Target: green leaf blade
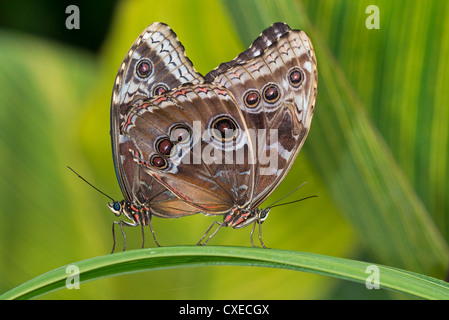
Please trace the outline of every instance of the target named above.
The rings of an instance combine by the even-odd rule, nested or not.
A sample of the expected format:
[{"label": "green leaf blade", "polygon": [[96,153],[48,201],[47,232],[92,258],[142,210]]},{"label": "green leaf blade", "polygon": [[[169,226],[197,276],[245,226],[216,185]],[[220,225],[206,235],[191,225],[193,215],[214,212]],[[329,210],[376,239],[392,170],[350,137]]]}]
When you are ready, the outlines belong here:
[{"label": "green leaf blade", "polygon": [[[314,273],[357,282],[364,285],[370,273],[366,269],[373,264],[363,262],[311,253],[282,250],[241,247],[230,247],[222,246],[218,247],[179,246],[175,247],[165,247],[148,249],[134,250],[98,257],[74,263],[80,270],[80,287],[85,282],[101,278],[139,272],[170,268],[178,268],[223,265],[277,268]],[[407,271],[380,265],[376,265],[379,269],[380,288],[396,291],[424,299],[449,299],[449,284],[437,279]],[[52,291],[65,287],[67,279],[71,274],[66,272],[66,267],[61,267],[33,279],[1,295],[0,299],[31,299]]]}]

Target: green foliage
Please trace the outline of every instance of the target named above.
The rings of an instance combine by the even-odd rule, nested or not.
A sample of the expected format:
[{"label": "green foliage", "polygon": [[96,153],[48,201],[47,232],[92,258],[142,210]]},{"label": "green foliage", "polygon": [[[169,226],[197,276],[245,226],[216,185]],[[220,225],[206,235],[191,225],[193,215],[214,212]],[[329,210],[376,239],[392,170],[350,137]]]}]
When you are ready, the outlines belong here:
[{"label": "green foliage", "polygon": [[[374,263],[403,269],[438,278],[444,278],[448,259],[448,160],[448,92],[445,88],[449,74],[449,24],[445,16],[448,4],[444,1],[399,0],[395,1],[341,1],[333,0],[287,1],[256,0],[236,1],[172,1],[163,2],[125,1],[118,6],[107,38],[98,56],[6,30],[0,30],[0,114],[0,194],[2,206],[0,213],[0,293],[56,267],[106,254],[112,246],[111,227],[114,217],[105,206],[107,200],[65,169],[68,164],[98,187],[118,200],[122,197],[114,174],[109,135],[109,108],[113,82],[119,65],[134,40],[146,26],[155,21],[168,23],[177,34],[198,71],[204,74],[222,62],[231,60],[273,22],[282,21],[309,34],[317,53],[319,78],[317,107],[309,136],[292,170],[267,203],[280,198],[304,181],[309,182],[291,197],[298,198],[315,194],[318,198],[274,209],[263,226],[264,241],[271,248],[314,253],[357,260],[362,252]],[[82,284],[82,290],[59,290],[42,298],[253,299],[289,299],[338,297],[339,282],[328,277],[279,269],[227,266],[229,253],[213,268],[205,258],[196,268],[148,268],[151,272],[108,278]],[[198,215],[177,220],[152,219],[161,245],[195,244],[214,218]],[[220,231],[211,245],[249,245],[249,229]],[[198,250],[197,254],[224,254],[220,248],[164,247],[158,251],[168,259],[191,250]],[[380,8],[380,30],[367,30],[365,8],[373,3]],[[110,261],[111,265],[151,250],[137,250],[92,261]],[[129,248],[140,247],[140,229],[127,230]],[[256,261],[279,251],[248,248],[240,253],[257,255]],[[304,270],[316,272],[313,266],[302,260]],[[349,267],[345,279],[357,280]],[[116,274],[127,272],[132,265],[125,264]],[[292,255],[304,257],[308,254],[288,252],[282,259]],[[416,296],[429,297],[415,287]],[[362,297],[370,298],[372,293],[365,289]],[[388,266],[380,272],[390,275]]]},{"label": "green foliage", "polygon": [[[306,155],[317,170],[334,202],[362,236],[362,240],[378,258],[388,264],[444,278],[447,266],[448,252],[445,219],[447,215],[447,162],[439,159],[446,158],[449,117],[442,117],[447,111],[448,91],[438,90],[448,74],[446,44],[449,27],[444,23],[446,2],[437,1],[424,2],[416,1],[303,1],[268,1],[226,1],[227,6],[237,28],[242,36],[251,37],[249,30],[261,28],[269,22],[282,20],[307,31],[312,39],[317,53],[319,76],[319,93],[314,122],[308,142],[311,146]],[[378,30],[365,28],[365,8],[372,3],[379,7],[381,26]],[[430,74],[438,76],[440,81],[429,81]],[[436,31],[437,26],[443,30]]]},{"label": "green foliage", "polygon": [[[316,254],[273,249],[234,247],[195,247],[178,246],[161,248],[135,250],[98,257],[74,263],[68,266],[62,267],[42,275],[23,284],[1,295],[0,299],[30,299],[49,292],[68,286],[78,285],[80,289],[86,282],[105,277],[150,270],[206,266],[226,265],[289,269],[297,271],[303,271],[332,276],[365,284],[371,265],[368,263]],[[435,299],[449,299],[449,284],[441,280],[402,270],[379,265],[377,270],[381,276],[376,284],[379,288],[393,290],[408,294],[418,298]]]}]

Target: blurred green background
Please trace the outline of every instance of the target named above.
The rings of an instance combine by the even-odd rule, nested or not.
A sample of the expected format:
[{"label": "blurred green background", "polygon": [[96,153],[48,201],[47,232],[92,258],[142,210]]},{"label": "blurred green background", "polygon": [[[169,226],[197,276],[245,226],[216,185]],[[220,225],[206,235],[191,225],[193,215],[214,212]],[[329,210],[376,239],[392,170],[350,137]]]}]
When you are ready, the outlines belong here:
[{"label": "blurred green background", "polygon": [[[393,0],[296,0],[257,0],[238,1],[166,0],[162,1],[64,2],[2,1],[0,8],[0,293],[52,269],[84,259],[109,253],[112,246],[111,225],[115,218],[105,205],[108,200],[68,171],[67,164],[116,200],[123,199],[114,172],[109,133],[109,109],[113,83],[120,64],[130,46],[145,27],[155,21],[166,22],[175,31],[198,71],[204,74],[243,51],[267,27],[277,21],[284,21],[293,28],[305,30],[311,38],[317,54],[319,78],[317,107],[309,136],[291,171],[266,204],[280,198],[304,181],[309,182],[294,194],[296,198],[317,194],[317,198],[274,209],[263,226],[264,241],[269,247],[317,253],[389,265],[445,279],[448,261],[449,216],[449,142],[449,5],[448,1]],[[81,290],[62,290],[49,294],[41,299],[348,299],[405,298],[399,295],[319,275],[263,268],[214,266],[210,267],[162,270],[128,275],[81,284]],[[153,225],[161,245],[195,244],[214,218],[201,215],[178,219],[153,218]],[[210,245],[249,246],[250,228],[235,230],[228,228],[219,232]],[[67,30],[65,7],[76,3],[80,10],[80,30]],[[367,29],[364,22],[371,15],[365,11],[370,4],[379,7],[380,29]],[[138,249],[141,243],[140,228],[127,229],[128,249]],[[147,246],[154,246],[147,231]]]}]

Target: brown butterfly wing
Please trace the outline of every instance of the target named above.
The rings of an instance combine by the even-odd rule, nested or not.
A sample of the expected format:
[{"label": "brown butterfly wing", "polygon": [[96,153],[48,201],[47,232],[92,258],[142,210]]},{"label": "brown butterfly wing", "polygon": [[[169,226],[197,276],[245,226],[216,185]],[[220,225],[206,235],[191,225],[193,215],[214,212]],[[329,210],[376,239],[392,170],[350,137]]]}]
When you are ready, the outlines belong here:
[{"label": "brown butterfly wing", "polygon": [[[122,192],[126,199],[132,203],[155,203],[157,207],[166,200],[170,200],[172,207],[181,210],[182,206],[176,205],[177,199],[159,183],[155,181],[137,165],[129,155],[129,149],[135,149],[135,141],[122,132],[124,119],[130,108],[135,102],[169,90],[187,82],[199,82],[205,80],[194,68],[192,63],[185,55],[184,48],[177,38],[175,33],[165,24],[156,22],[145,29],[131,47],[120,67],[115,81],[112,99],[111,112],[111,136],[115,169]],[[161,210],[161,215],[166,214],[168,209]]]},{"label": "brown butterfly wing", "polygon": [[[256,128],[263,135],[262,129],[266,130],[265,138],[257,140],[259,151],[257,155],[258,164],[255,168],[255,175],[252,200],[252,209],[264,201],[283,179],[291,167],[305,140],[309,131],[314,110],[317,91],[317,68],[315,54],[310,40],[304,32],[299,30],[292,30],[284,23],[277,23],[266,29],[255,41],[250,48],[231,61],[223,64],[206,75],[206,80],[218,83],[227,88],[234,96],[249,128]],[[270,136],[270,132],[277,133],[277,140],[275,135]],[[264,152],[267,157],[263,158]]]},{"label": "brown butterfly wing", "polygon": [[[248,129],[244,118],[233,96],[227,89],[213,83],[203,83],[194,85],[188,84],[154,98],[141,101],[130,110],[124,125],[124,133],[135,141],[137,152],[132,152],[134,160],[144,168],[146,172],[174,194],[191,209],[191,214],[198,212],[215,215],[229,212],[235,205],[246,206],[253,191],[250,189],[253,185],[255,160],[251,163],[247,160],[253,158],[251,144],[247,136]],[[219,131],[222,126],[230,126],[236,129],[231,136],[223,136]],[[176,139],[176,129],[185,132],[189,139]]]},{"label": "brown butterfly wing", "polygon": [[[122,127],[120,156],[133,162],[129,167],[139,164],[140,175],[146,176],[153,185],[156,180],[160,186],[153,186],[151,192],[145,191],[134,193],[152,197],[151,203],[157,215],[173,217],[202,212],[206,214],[227,214],[234,208],[254,209],[271,193],[287,174],[305,140],[309,130],[315,104],[317,79],[316,61],[310,40],[302,31],[290,29],[287,25],[278,23],[265,30],[252,46],[232,61],[221,65],[205,77],[210,82],[193,85],[182,85],[174,90],[149,99],[131,99],[132,105],[127,105],[126,116],[120,118]],[[190,134],[190,138],[182,143],[173,138],[173,132],[179,128]],[[220,130],[227,127],[236,129],[236,134],[229,139],[214,133],[214,129]],[[268,160],[262,158],[264,152],[275,155]],[[228,153],[219,151],[228,150],[232,155],[229,162]],[[150,185],[143,179],[142,185]],[[126,156],[127,151],[133,156]]]}]

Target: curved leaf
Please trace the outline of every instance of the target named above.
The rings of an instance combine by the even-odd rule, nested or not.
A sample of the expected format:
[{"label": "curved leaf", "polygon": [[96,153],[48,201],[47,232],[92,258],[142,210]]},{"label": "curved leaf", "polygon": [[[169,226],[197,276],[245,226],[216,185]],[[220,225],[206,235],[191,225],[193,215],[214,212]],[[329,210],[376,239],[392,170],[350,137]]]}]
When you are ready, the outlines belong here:
[{"label": "curved leaf", "polygon": [[[94,258],[74,263],[70,265],[79,268],[80,287],[87,281],[116,275],[160,269],[217,265],[251,266],[288,269],[298,271],[303,271],[345,279],[365,284],[371,274],[368,267],[373,265],[369,263],[327,256],[310,253],[271,249],[236,247],[215,247],[181,246],[149,249],[133,250]],[[379,273],[379,282],[380,288],[393,290],[426,299],[449,299],[449,284],[444,281],[402,270],[385,266],[377,265]],[[69,276],[73,275],[65,266],[49,272],[31,280],[1,295],[0,299],[30,299],[58,289],[64,288],[67,281],[72,282]]]}]

